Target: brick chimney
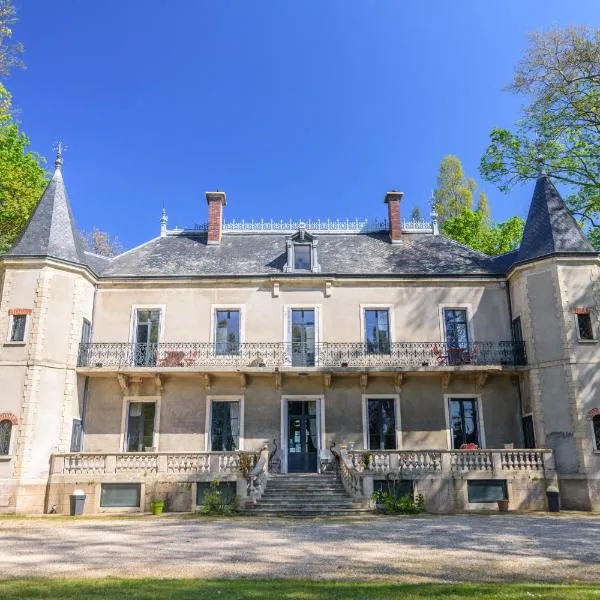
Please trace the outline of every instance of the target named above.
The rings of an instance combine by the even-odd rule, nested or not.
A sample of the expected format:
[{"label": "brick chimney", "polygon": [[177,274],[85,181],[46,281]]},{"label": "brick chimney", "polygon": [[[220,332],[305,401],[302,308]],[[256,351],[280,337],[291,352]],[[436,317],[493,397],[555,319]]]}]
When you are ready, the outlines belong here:
[{"label": "brick chimney", "polygon": [[392,243],[400,243],[402,234],[401,229],[401,225],[400,202],[404,193],[393,190],[385,194],[385,201],[388,205],[388,215],[390,239]]},{"label": "brick chimney", "polygon": [[226,204],[226,195],[224,192],[216,191],[214,192],[206,192],[206,197],[208,205],[208,226],[207,245],[220,245],[222,234],[223,208]]}]

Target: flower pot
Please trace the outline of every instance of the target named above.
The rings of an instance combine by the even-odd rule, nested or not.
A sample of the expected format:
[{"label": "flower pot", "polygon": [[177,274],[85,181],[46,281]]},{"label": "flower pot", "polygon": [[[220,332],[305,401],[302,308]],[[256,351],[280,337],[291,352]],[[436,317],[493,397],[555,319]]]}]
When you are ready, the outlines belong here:
[{"label": "flower pot", "polygon": [[509,501],[507,500],[498,500],[497,502],[499,511],[502,512],[508,512],[509,508]]},{"label": "flower pot", "polygon": [[151,503],[151,509],[152,515],[158,515],[162,514],[164,507],[164,501],[155,501]]}]

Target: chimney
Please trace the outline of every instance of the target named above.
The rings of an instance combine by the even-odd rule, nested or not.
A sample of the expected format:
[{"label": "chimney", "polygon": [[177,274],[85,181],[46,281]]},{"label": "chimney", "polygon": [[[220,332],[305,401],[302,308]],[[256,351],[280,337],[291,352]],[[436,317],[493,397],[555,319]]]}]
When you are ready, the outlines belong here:
[{"label": "chimney", "polygon": [[206,197],[208,205],[208,228],[207,245],[220,245],[222,234],[223,210],[223,206],[226,205],[226,196],[224,192],[217,191],[213,192],[206,192]]},{"label": "chimney", "polygon": [[390,237],[392,244],[396,243],[400,243],[402,234],[401,227],[400,202],[404,193],[393,190],[385,194],[385,201],[388,205],[388,216]]}]

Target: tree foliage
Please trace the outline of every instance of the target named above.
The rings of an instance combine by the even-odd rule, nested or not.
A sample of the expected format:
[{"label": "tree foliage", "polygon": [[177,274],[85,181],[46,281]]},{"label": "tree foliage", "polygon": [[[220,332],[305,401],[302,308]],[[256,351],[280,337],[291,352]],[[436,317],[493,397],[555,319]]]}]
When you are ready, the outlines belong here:
[{"label": "tree foliage", "polygon": [[410,216],[411,221],[421,221],[422,217],[421,216],[420,207],[416,206],[412,209],[411,214],[411,218]]},{"label": "tree foliage", "polygon": [[[437,178],[437,186],[434,191],[433,204],[438,216],[439,223],[443,225],[446,219],[458,216],[465,207],[472,208],[474,196],[477,192],[477,185],[474,179],[465,177],[461,161],[457,156],[451,155],[447,155],[442,159]],[[478,195],[484,194],[480,191]]]},{"label": "tree foliage", "polygon": [[112,236],[107,232],[94,228],[90,231],[80,231],[80,238],[84,248],[85,249],[96,254],[107,257],[113,257],[123,252],[123,247],[118,237]]},{"label": "tree foliage", "polygon": [[[437,180],[437,187],[434,193],[434,206],[439,215],[444,215],[440,218],[442,232],[447,236],[465,245],[489,255],[496,255],[515,249],[520,243],[524,226],[524,220],[515,216],[504,222],[496,223],[491,220],[487,196],[482,191],[478,191],[475,180],[464,175],[462,164],[458,157],[450,155],[442,159]],[[477,207],[473,208],[473,196],[478,195]]]},{"label": "tree foliage", "polygon": [[0,252],[6,252],[14,242],[25,225],[37,203],[47,182],[47,175],[42,166],[43,160],[38,154],[28,150],[30,142],[28,137],[13,122],[0,127]]},{"label": "tree foliage", "polygon": [[566,199],[571,210],[586,228],[593,242],[600,242],[600,130],[600,28],[572,27],[544,32],[530,34],[528,47],[523,58],[516,68],[509,91],[526,96],[529,101],[513,132],[502,128],[494,128],[490,135],[490,143],[481,161],[480,170],[484,178],[498,185],[502,191],[508,191],[517,183],[536,178],[542,168],[554,179],[567,185],[572,193]]},{"label": "tree foliage", "polygon": [[0,77],[6,77],[13,67],[24,67],[21,57],[24,48],[20,42],[13,43],[11,40],[12,36],[12,26],[16,21],[16,11],[13,3],[9,0],[0,0]]}]

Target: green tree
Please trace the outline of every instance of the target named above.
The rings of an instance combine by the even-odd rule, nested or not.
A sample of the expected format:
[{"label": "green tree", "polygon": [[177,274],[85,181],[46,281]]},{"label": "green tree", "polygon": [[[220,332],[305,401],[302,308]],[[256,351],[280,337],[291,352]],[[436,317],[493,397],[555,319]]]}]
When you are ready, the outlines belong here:
[{"label": "green tree", "polygon": [[493,256],[516,249],[521,241],[525,221],[516,215],[504,222],[496,223],[490,223],[484,211],[465,207],[459,215],[447,219],[443,226],[443,234],[469,247],[489,255]]},{"label": "green tree", "polygon": [[446,219],[459,215],[465,207],[472,208],[473,204],[473,195],[477,187],[474,180],[465,177],[461,161],[457,156],[451,155],[445,155],[441,161],[437,178],[437,185],[434,191],[433,198],[434,207],[437,213],[440,224],[443,224]]},{"label": "green tree", "polygon": [[18,129],[17,124],[11,123],[0,128],[0,252],[6,252],[18,236],[36,205],[47,182],[47,175],[42,166],[44,159],[37,154],[28,150],[30,142],[28,137]]},{"label": "green tree", "polygon": [[411,221],[419,221],[422,219],[420,210],[418,206],[415,206],[412,211],[411,214],[411,218],[410,216]]},{"label": "green tree", "polygon": [[[441,161],[434,198],[434,206],[439,215],[444,215],[440,219],[442,232],[448,237],[474,249],[489,255],[497,255],[518,247],[522,236],[524,221],[518,217],[514,217],[504,222],[496,223],[491,220],[489,205],[486,194],[479,189],[474,179],[465,176],[460,158],[449,154]],[[475,194],[478,198],[477,208],[472,207]]]},{"label": "green tree", "polygon": [[586,228],[592,242],[600,247],[600,113],[600,28],[573,27],[533,33],[529,37],[529,45],[521,62],[517,65],[509,91],[528,97],[528,102],[513,132],[503,128],[494,128],[490,135],[490,143],[481,161],[480,170],[483,177],[506,192],[518,183],[536,178],[542,168],[554,179],[567,185],[571,193],[566,199],[573,214]]},{"label": "green tree", "polygon": [[0,0],[0,77],[6,77],[13,67],[23,67],[23,63],[21,59],[21,55],[23,51],[23,45],[19,42],[11,43],[12,33],[12,26],[16,21],[16,11],[13,3],[9,0]]}]

